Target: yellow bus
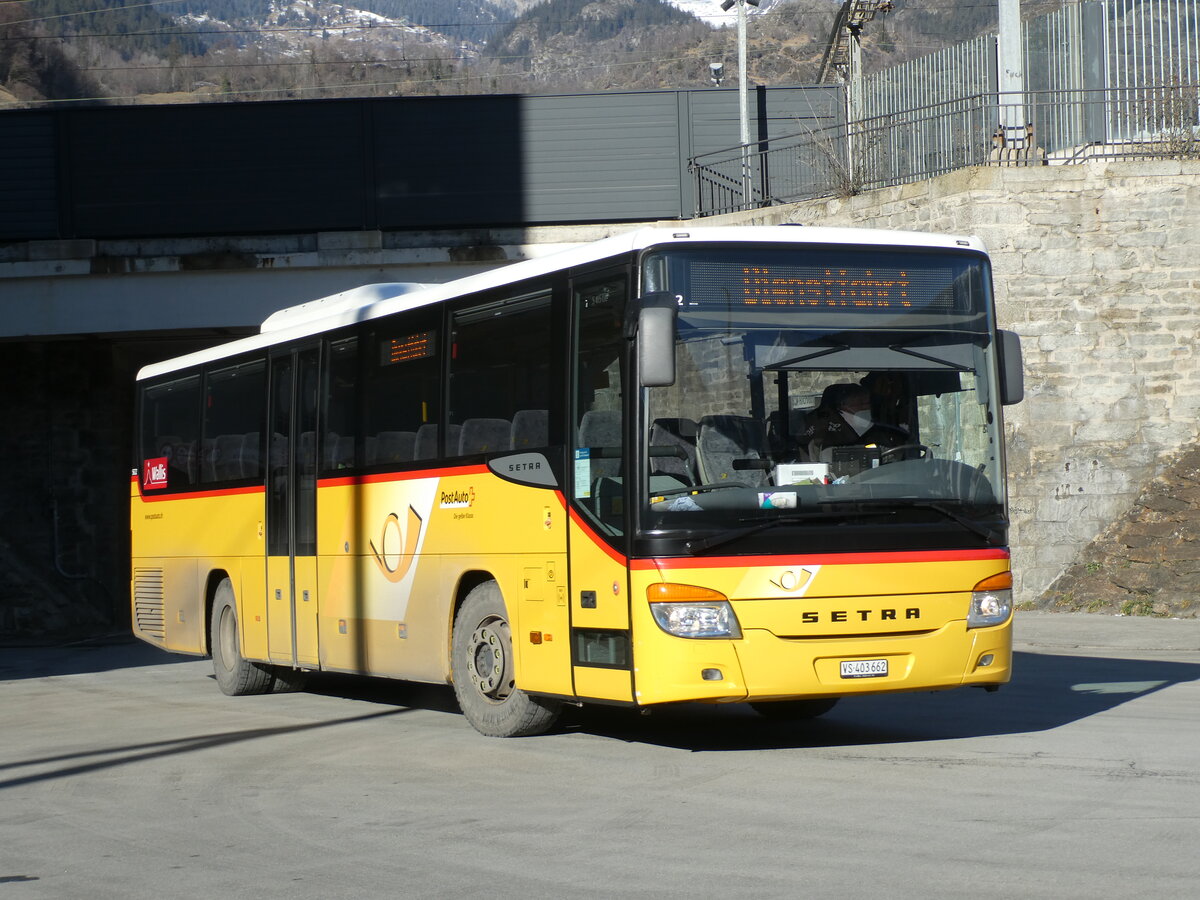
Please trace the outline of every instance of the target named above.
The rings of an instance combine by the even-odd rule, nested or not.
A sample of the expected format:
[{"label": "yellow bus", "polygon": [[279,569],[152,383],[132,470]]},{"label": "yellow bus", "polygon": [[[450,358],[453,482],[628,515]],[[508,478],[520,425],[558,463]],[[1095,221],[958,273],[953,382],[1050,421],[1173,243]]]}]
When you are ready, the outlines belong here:
[{"label": "yellow bus", "polygon": [[849,695],[975,686],[993,690],[1010,679],[1012,603],[1001,409],[1023,395],[1019,341],[996,326],[988,255],[977,238],[820,227],[682,227],[645,229],[441,285],[373,284],[274,313],[255,335],[143,369],[137,381],[137,446],[131,484],[133,630],[139,638],[173,652],[212,656],[219,687],[231,696],[296,687],[310,671],[344,672],[452,685],[466,719],[487,736],[531,735],[551,728],[563,704],[748,703],[764,716],[812,717]]}]

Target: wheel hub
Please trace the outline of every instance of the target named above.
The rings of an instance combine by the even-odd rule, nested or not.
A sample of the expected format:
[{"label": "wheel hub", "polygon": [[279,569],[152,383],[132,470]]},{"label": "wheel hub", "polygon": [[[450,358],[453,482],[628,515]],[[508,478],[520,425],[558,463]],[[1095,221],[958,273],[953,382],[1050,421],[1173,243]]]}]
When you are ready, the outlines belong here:
[{"label": "wheel hub", "polygon": [[507,623],[502,620],[490,620],[481,624],[471,635],[468,659],[468,668],[472,683],[484,695],[494,700],[503,700],[511,689],[506,648]]}]

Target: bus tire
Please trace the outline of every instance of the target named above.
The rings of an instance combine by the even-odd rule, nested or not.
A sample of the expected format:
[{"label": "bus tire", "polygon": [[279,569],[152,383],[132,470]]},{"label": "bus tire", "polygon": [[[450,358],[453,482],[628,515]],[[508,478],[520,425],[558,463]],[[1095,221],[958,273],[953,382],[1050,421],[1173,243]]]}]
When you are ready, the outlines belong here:
[{"label": "bus tire", "polygon": [[816,718],[828,712],[836,706],[839,698],[821,698],[784,701],[750,703],[751,708],[760,715],[773,720],[803,720]]},{"label": "bus tire", "polygon": [[452,669],[454,690],[464,716],[476,730],[487,736],[502,737],[528,736],[543,733],[553,726],[561,710],[561,702],[529,695],[515,686],[515,669],[510,625],[502,595],[496,582],[487,581],[470,590],[456,616],[452,638]]},{"label": "bus tire", "polygon": [[230,696],[236,696],[267,693],[271,690],[274,679],[271,668],[245,660],[240,653],[235,596],[230,579],[226,578],[220,582],[215,594],[212,612],[210,636],[215,677],[223,693]]}]

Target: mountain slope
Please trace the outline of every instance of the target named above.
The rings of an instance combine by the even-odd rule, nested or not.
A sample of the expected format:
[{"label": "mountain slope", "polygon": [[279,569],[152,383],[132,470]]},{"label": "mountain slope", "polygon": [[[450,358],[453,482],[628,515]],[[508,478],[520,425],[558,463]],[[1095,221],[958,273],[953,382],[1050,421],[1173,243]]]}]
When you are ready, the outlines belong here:
[{"label": "mountain slope", "polygon": [[[707,87],[710,63],[725,63],[725,87],[736,85],[736,28],[713,26],[737,18],[720,10],[720,0],[346,0],[186,0],[168,7],[151,7],[122,0],[41,0],[39,21],[10,27],[0,49],[0,86],[25,101],[107,96],[123,102],[164,102],[416,94],[529,93]],[[764,0],[748,19],[749,77],[754,84],[811,83],[815,78],[840,0]],[[994,25],[995,6],[924,6],[912,0],[895,0],[894,10],[873,20],[863,32],[864,67],[870,71],[963,39]],[[7,22],[16,21],[15,4],[0,4]],[[1029,0],[1025,8],[1054,6],[1060,0]]]}]

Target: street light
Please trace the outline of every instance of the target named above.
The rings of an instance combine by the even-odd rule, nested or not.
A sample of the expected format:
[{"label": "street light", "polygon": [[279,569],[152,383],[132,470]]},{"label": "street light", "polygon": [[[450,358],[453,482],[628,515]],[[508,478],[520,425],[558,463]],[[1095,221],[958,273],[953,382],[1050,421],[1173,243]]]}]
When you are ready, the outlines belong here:
[{"label": "street light", "polygon": [[746,5],[759,7],[759,0],[722,0],[721,9],[726,12],[736,5],[738,9],[737,27],[738,31],[739,101],[740,125],[740,141],[742,145],[743,171],[743,206],[748,208],[750,203],[749,152],[748,145],[750,140],[748,96]]},{"label": "street light", "polygon": [[750,140],[749,128],[747,75],[747,36],[746,5],[758,8],[760,0],[723,0],[721,10],[727,12],[736,5],[738,9],[737,28],[738,36],[739,95],[740,117],[740,135],[742,144],[748,144]]},{"label": "street light", "polygon": [[719,87],[723,81],[724,75],[724,67],[723,63],[716,62],[709,65],[710,71],[710,79],[713,85]]}]

